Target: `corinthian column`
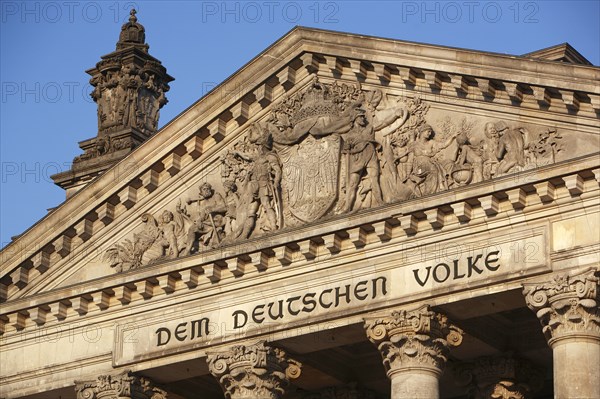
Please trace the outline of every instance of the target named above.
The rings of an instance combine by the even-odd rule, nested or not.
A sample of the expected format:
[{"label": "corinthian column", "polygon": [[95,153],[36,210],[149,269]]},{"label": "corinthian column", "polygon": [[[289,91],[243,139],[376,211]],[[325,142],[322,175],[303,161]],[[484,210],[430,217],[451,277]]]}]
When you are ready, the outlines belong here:
[{"label": "corinthian column", "polygon": [[289,358],[283,350],[267,346],[263,340],[256,344],[247,346],[243,345],[233,346],[229,351],[209,354],[207,359],[210,372],[217,378],[225,393],[225,397],[229,399],[276,399],[281,398],[291,379],[299,377],[301,364]]},{"label": "corinthian column", "polygon": [[551,281],[545,282],[525,284],[523,292],[528,307],[535,312],[542,325],[542,330],[553,352],[554,394],[555,398],[600,398],[600,319],[599,300],[600,270],[594,268],[575,274],[565,274],[555,275]]},{"label": "corinthian column", "polygon": [[439,399],[439,379],[444,369],[448,356],[450,346],[458,346],[462,341],[462,330],[451,324],[445,315],[431,311],[427,305],[415,310],[409,311],[393,311],[390,317],[376,318],[365,320],[365,327],[369,340],[376,345],[382,356],[384,366],[392,384],[391,399]]},{"label": "corinthian column", "polygon": [[161,389],[157,388],[151,381],[143,377],[138,377],[134,375],[129,371],[116,375],[100,375],[95,380],[83,381],[75,381],[76,389],[77,399],[167,399],[167,393]]}]

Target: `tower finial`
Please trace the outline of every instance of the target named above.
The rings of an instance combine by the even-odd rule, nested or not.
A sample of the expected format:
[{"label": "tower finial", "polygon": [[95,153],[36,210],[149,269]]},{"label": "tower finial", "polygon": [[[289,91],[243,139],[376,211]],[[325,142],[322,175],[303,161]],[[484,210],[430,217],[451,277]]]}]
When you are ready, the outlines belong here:
[{"label": "tower finial", "polygon": [[97,104],[98,132],[96,137],[80,142],[80,146],[85,152],[74,159],[72,169],[52,176],[56,184],[67,189],[67,198],[84,186],[96,176],[106,170],[129,153],[158,130],[159,111],[168,102],[165,93],[169,91],[169,83],[173,80],[159,60],[149,54],[149,46],[145,42],[145,28],[138,22],[136,9],[131,9],[129,20],[122,25],[115,51],[102,57],[95,67],[87,71],[92,77],[90,82],[94,89],[90,95]]},{"label": "tower finial", "polygon": [[117,50],[129,47],[137,47],[146,52],[148,51],[148,46],[145,42],[145,29],[138,21],[136,16],[137,12],[133,7],[130,11],[129,21],[122,26],[121,31],[117,45]]}]

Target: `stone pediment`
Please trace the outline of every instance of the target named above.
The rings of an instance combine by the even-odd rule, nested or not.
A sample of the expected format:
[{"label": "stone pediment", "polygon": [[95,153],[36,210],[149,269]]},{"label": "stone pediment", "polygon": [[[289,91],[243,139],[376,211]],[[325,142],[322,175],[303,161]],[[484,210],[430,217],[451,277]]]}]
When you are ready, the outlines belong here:
[{"label": "stone pediment", "polygon": [[[372,232],[384,241],[392,228],[400,226],[405,235],[415,234],[417,220],[424,218],[433,226],[443,225],[443,212],[454,212],[459,219],[468,220],[473,196],[489,212],[498,212],[496,190],[517,188],[515,203],[520,204],[524,184],[543,182],[544,171],[559,163],[584,157],[580,166],[572,160],[574,172],[597,165],[600,90],[600,69],[596,68],[301,28],[296,28],[168,124],[162,130],[2,250],[2,296],[18,305],[20,299],[49,291],[64,292],[65,301],[29,312],[29,317],[41,322],[44,311],[58,315],[70,306],[81,314],[89,301],[101,307],[112,297],[127,303],[127,291],[152,292],[152,284],[168,291],[173,279],[185,279],[192,286],[200,273],[217,283],[223,270],[242,276],[246,268],[267,269],[269,262],[290,263],[294,255],[309,259],[318,255],[315,246],[325,246],[330,252],[340,251],[344,239],[357,246],[364,245]],[[539,196],[551,196],[552,188],[535,188]],[[566,184],[578,188],[579,174]],[[188,274],[170,271],[184,266]],[[143,286],[125,284],[139,279]]]}]

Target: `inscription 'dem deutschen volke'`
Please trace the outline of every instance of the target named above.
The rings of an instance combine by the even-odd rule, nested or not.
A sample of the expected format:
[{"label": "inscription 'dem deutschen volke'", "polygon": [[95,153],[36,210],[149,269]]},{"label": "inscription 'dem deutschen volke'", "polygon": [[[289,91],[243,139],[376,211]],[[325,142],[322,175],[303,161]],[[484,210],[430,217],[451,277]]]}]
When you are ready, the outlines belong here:
[{"label": "inscription 'dem deutschen volke'", "polygon": [[[247,327],[248,323],[258,325],[311,314],[315,311],[333,309],[343,306],[387,296],[389,292],[388,277],[380,276],[369,280],[361,280],[354,284],[346,284],[320,290],[311,291],[281,299],[255,305],[251,310],[235,309],[231,312],[231,325],[234,331]],[[413,277],[417,284],[422,287],[429,283],[436,283],[441,284],[451,281],[475,277],[487,271],[496,272],[501,268],[500,259],[500,250],[478,252],[463,259],[453,259],[447,262],[440,262],[412,270]],[[155,330],[157,347],[164,346],[173,341],[185,342],[205,338],[212,334],[210,317],[202,317],[189,321],[184,321],[176,325],[175,328],[161,327]]]}]

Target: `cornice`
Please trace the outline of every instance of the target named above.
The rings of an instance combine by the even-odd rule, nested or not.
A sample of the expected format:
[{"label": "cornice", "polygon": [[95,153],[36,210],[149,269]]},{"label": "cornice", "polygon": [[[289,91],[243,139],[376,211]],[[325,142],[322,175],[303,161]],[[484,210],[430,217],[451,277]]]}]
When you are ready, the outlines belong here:
[{"label": "cornice", "polygon": [[[261,114],[282,95],[298,89],[313,74],[329,78],[343,77],[347,80],[422,93],[461,98],[478,102],[559,114],[586,129],[597,127],[600,104],[600,68],[556,63],[503,55],[304,28],[295,28],[170,122],[154,136],[94,181],[33,226],[2,251],[2,280],[0,284],[5,296],[10,298],[34,281],[40,281],[46,272],[71,254],[74,242],[84,243],[107,228],[138,202],[158,189],[177,183],[177,175],[189,166],[197,167],[241,133],[249,121]],[[459,198],[462,190],[442,193],[446,197]],[[367,218],[381,209],[362,212],[357,218]],[[242,88],[232,96],[228,88]],[[515,82],[516,70],[520,79]],[[501,179],[492,183],[495,188]]]},{"label": "cornice", "polygon": [[183,290],[194,290],[204,283],[217,284],[224,280],[239,279],[255,270],[262,272],[273,272],[280,266],[288,267],[313,260],[325,251],[333,260],[369,248],[383,247],[392,243],[408,243],[431,234],[442,234],[461,229],[470,229],[483,222],[487,227],[511,224],[513,217],[521,221],[525,213],[533,221],[536,212],[547,214],[558,207],[564,210],[568,203],[583,206],[576,199],[592,201],[598,196],[600,177],[596,155],[549,166],[537,171],[536,177],[525,184],[517,184],[514,175],[497,179],[491,190],[489,185],[482,184],[464,187],[450,195],[443,193],[382,207],[344,218],[334,218],[321,223],[281,232],[272,236],[263,237],[230,247],[226,247],[176,260],[30,296],[9,301],[3,305],[3,313],[0,317],[1,330],[18,331],[38,325],[60,322],[115,307],[119,308]]}]

